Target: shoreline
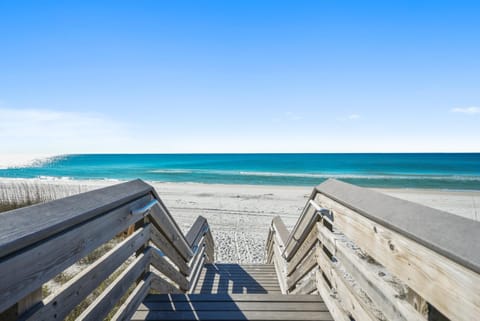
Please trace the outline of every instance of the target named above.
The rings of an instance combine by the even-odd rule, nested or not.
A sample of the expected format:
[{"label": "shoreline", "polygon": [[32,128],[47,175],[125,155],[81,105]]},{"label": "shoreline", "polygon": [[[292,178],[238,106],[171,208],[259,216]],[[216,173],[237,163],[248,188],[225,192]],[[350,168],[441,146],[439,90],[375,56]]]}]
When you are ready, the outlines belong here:
[{"label": "shoreline", "polygon": [[[208,220],[215,238],[217,262],[260,263],[264,261],[264,245],[272,219],[276,216],[281,216],[289,230],[294,226],[315,186],[257,185],[182,183],[163,183],[146,181],[154,187],[183,232],[187,232],[197,216],[202,215]],[[0,201],[7,198],[20,200],[40,192],[45,200],[60,198],[124,182],[115,180],[56,180],[0,178]],[[382,189],[372,189],[399,198],[411,201],[452,213],[470,219],[480,221],[480,191],[450,191],[430,189]]]},{"label": "shoreline", "polygon": [[[123,183],[131,180],[125,179],[106,178],[102,179],[79,179],[68,177],[40,177],[30,178],[4,177],[0,176],[0,182],[29,182],[52,183],[64,183],[67,185],[77,185],[80,183],[83,185],[106,186]],[[272,184],[248,184],[226,183],[187,182],[160,181],[141,179],[149,184],[156,185],[181,185],[220,186],[224,187],[228,186],[253,188],[257,187],[262,188],[288,188],[286,189],[296,188],[303,189],[308,188],[312,189],[321,183],[313,185],[294,185]],[[404,187],[369,187],[353,184],[365,188],[382,192],[406,191],[419,192],[423,192],[470,193],[480,193],[480,185],[478,189],[462,189],[440,188]],[[340,178],[331,177],[334,179],[343,180]]]}]

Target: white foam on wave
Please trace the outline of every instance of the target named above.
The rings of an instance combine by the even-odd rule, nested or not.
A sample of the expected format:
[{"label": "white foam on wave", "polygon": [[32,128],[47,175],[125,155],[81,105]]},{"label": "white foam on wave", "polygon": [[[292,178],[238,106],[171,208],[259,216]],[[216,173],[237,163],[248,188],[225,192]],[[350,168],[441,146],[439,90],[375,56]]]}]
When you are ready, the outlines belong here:
[{"label": "white foam on wave", "polygon": [[2,153],[0,156],[0,169],[24,168],[25,167],[40,167],[59,159],[65,155],[40,154],[8,154]]},{"label": "white foam on wave", "polygon": [[290,173],[268,172],[240,172],[240,175],[256,176],[277,177],[294,177],[317,178],[326,178],[349,179],[391,179],[414,180],[423,180],[427,179],[440,180],[455,180],[476,181],[480,181],[480,176],[443,175],[399,175],[393,174],[389,175],[381,174],[339,174],[317,173]]},{"label": "white foam on wave", "polygon": [[70,181],[74,179],[68,176],[47,176],[43,175],[36,177],[40,180],[49,181]]},{"label": "white foam on wave", "polygon": [[159,169],[157,170],[152,170],[148,172],[152,173],[167,174],[186,174],[195,172],[191,170],[175,169]]},{"label": "white foam on wave", "polygon": [[152,173],[167,174],[203,174],[226,175],[254,176],[263,177],[277,177],[310,178],[329,179],[327,178],[344,179],[360,179],[375,180],[388,179],[411,180],[424,180],[428,179],[433,180],[445,180],[468,181],[480,181],[480,176],[445,175],[439,175],[431,174],[433,175],[395,174],[342,174],[320,173],[297,173],[277,172],[245,171],[223,170],[199,170],[189,169],[191,170],[183,169],[164,169],[160,170],[149,171]]}]

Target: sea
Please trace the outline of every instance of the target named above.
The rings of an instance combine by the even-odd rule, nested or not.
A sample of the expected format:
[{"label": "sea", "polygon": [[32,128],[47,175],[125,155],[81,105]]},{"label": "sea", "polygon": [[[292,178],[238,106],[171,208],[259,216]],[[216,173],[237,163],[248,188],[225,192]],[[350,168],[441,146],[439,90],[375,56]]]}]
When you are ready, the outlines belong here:
[{"label": "sea", "polygon": [[139,178],[147,181],[240,184],[314,186],[327,179],[332,178],[367,187],[396,188],[427,188],[455,190],[480,190],[480,153],[422,153],[378,154],[374,153],[358,154],[340,154],[95,154],[63,155],[37,160],[27,165],[9,167],[0,169],[0,177],[13,178],[36,178],[50,180],[89,179],[112,180],[127,180]]}]

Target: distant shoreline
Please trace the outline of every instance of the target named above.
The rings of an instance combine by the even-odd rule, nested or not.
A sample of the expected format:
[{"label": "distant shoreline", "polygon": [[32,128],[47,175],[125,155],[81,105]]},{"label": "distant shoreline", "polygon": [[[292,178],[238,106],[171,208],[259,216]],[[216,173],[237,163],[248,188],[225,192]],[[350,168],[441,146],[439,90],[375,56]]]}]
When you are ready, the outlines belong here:
[{"label": "distant shoreline", "polygon": [[[232,207],[239,206],[235,201],[242,201],[241,195],[247,193],[250,199],[264,195],[279,193],[283,198],[298,199],[299,208],[303,206],[302,200],[309,196],[315,186],[260,185],[199,183],[195,182],[167,182],[145,181],[157,189],[161,197],[168,195],[176,195],[179,200],[183,197],[187,200],[194,195],[203,195],[201,199],[213,198],[217,195],[240,195],[240,200],[233,199]],[[396,197],[419,203],[472,219],[480,219],[480,190],[458,190],[411,188],[371,188],[371,189]],[[6,178],[0,178],[0,201],[5,193],[15,193],[29,186],[35,191],[39,189],[47,193],[47,198],[59,198],[124,182],[127,180],[108,180],[40,179]],[[280,204],[279,211],[283,210]],[[273,203],[268,207],[274,207]],[[212,204],[210,208],[217,206]]]},{"label": "distant shoreline", "polygon": [[[32,178],[21,178],[1,177],[0,175],[0,182],[30,182],[72,185],[82,185],[104,187],[129,181],[131,180],[125,179],[108,178],[102,179],[79,179],[67,177],[52,177],[44,178],[40,177]],[[196,186],[200,185],[224,187],[230,186],[252,188],[283,188],[287,189],[298,188],[298,189],[313,188],[321,183],[310,185],[280,185],[258,184],[217,183],[191,182],[158,181],[152,180],[143,180],[146,182],[155,185],[189,185]],[[468,193],[470,192],[474,194],[480,191],[480,184],[478,189],[460,189],[438,188],[405,187],[397,187],[393,188],[389,187],[370,187],[358,185],[358,186],[386,193],[400,191],[423,192]]]}]

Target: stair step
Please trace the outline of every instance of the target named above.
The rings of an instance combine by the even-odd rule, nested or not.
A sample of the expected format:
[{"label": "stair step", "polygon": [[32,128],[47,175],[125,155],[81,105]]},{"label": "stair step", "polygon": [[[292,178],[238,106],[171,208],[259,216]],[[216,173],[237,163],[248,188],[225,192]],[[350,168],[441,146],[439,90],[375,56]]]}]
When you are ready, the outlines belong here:
[{"label": "stair step", "polygon": [[251,265],[227,264],[206,264],[202,270],[193,293],[210,293],[214,294],[223,293],[242,293],[246,294],[257,293],[277,293],[281,292],[280,288],[273,265],[265,265],[261,264]]},{"label": "stair step", "polygon": [[214,295],[210,294],[170,295],[148,295],[131,320],[233,320],[293,320],[331,321],[332,318],[320,296],[316,295],[293,295],[271,294],[252,294],[240,295],[236,294],[228,295],[222,294]]},{"label": "stair step", "polygon": [[235,302],[244,301],[269,302],[273,301],[278,302],[324,302],[319,295],[294,295],[272,294],[254,294],[250,295],[234,294],[213,295],[211,294],[150,294],[145,298],[144,302],[172,302],[170,301],[178,302],[185,301],[189,302],[206,301],[237,301]]}]

